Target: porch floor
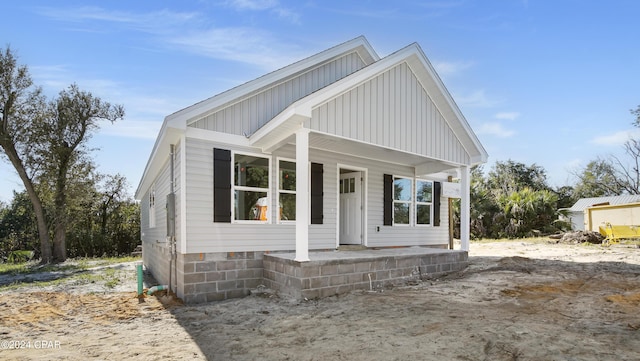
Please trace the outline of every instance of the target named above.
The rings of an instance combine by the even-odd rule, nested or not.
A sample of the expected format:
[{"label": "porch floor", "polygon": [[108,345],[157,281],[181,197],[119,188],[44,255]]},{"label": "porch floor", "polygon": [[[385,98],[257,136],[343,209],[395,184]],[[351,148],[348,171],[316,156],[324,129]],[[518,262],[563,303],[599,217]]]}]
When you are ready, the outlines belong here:
[{"label": "porch floor", "polygon": [[265,286],[287,295],[301,299],[305,298],[310,299],[326,297],[356,290],[373,290],[426,277],[434,277],[466,268],[468,261],[467,251],[419,247],[407,247],[403,248],[389,248],[358,250],[316,251],[309,252],[310,262],[295,262],[295,253],[265,254],[263,259],[264,269],[263,275]]}]

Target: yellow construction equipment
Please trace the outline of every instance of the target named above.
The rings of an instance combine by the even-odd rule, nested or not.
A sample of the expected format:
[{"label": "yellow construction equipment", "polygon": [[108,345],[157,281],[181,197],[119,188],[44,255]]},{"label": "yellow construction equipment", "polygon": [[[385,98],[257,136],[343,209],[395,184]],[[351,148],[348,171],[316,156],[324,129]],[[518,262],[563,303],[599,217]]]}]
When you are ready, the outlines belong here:
[{"label": "yellow construction equipment", "polygon": [[620,239],[640,238],[640,226],[636,225],[613,225],[608,222],[603,225],[599,226],[599,232],[611,243],[618,243]]}]

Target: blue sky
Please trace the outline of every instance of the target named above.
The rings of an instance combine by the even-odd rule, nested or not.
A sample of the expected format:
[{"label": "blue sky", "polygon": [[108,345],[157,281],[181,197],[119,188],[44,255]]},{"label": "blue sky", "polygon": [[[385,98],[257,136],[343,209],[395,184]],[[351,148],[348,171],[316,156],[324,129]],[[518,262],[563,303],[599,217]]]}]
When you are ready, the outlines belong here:
[{"label": "blue sky", "polygon": [[[50,97],[73,83],[107,101],[124,105],[128,116],[116,124],[105,124],[90,143],[100,149],[93,154],[101,172],[124,174],[135,191],[164,116],[252,79],[363,34],[382,57],[418,41],[490,155],[486,170],[496,161],[512,160],[544,167],[553,186],[574,184],[571,174],[599,156],[621,153],[623,141],[640,134],[631,125],[633,118],[629,110],[640,105],[640,26],[636,17],[640,10],[639,1],[528,0],[376,1],[195,0],[187,1],[2,1],[0,29],[5,46],[10,45]],[[13,189],[23,189],[9,164],[3,162],[0,166],[0,201],[10,201]]]}]

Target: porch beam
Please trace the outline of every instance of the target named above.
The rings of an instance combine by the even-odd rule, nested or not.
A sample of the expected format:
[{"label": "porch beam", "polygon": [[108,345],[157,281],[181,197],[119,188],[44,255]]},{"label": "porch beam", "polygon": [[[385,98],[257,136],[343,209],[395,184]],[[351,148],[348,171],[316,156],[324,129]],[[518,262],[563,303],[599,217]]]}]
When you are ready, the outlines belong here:
[{"label": "porch beam", "polygon": [[415,176],[424,176],[424,175],[437,173],[448,170],[454,169],[458,166],[446,163],[439,161],[428,161],[423,163],[419,164],[414,167],[415,171]]},{"label": "porch beam", "polygon": [[309,169],[309,129],[305,128],[300,128],[295,132],[296,140],[296,232],[295,245],[296,249],[295,256],[295,261],[301,262],[305,262],[309,261],[309,235],[310,213],[309,196],[310,192]]},{"label": "porch beam", "polygon": [[461,198],[460,215],[460,233],[461,249],[465,251],[469,251],[470,233],[470,175],[469,166],[462,166],[460,170]]}]

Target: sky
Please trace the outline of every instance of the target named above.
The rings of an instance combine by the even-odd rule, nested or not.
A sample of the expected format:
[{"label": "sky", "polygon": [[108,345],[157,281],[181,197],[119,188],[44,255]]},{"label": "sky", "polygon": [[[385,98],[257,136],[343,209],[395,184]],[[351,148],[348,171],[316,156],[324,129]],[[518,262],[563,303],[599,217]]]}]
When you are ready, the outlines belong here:
[{"label": "sky", "polygon": [[[165,116],[272,71],[364,34],[381,58],[414,42],[419,43],[490,156],[485,171],[495,162],[511,160],[544,168],[553,187],[575,184],[575,176],[591,160],[613,154],[623,158],[623,142],[639,135],[630,112],[640,104],[640,24],[636,16],[640,11],[639,1],[533,0],[339,1],[328,0],[290,1],[281,0],[81,1],[1,1],[0,39],[16,53],[21,64],[27,65],[34,81],[51,99],[73,83],[106,101],[125,106],[126,118],[113,124],[105,123],[90,141],[99,172],[126,176],[133,196]],[[10,202],[13,191],[24,189],[12,167],[6,162],[0,163],[0,201]]]}]

